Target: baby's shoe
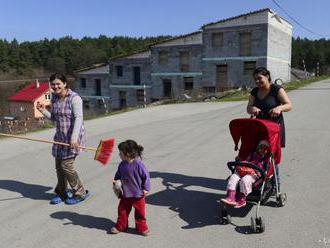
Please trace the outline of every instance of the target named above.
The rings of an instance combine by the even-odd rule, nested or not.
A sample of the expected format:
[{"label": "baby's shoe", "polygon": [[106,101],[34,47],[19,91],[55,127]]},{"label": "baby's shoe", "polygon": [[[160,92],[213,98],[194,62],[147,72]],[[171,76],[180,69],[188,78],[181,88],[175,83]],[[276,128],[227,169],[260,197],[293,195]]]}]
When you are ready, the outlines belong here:
[{"label": "baby's shoe", "polygon": [[239,193],[238,197],[237,198],[237,202],[236,200],[237,204],[233,207],[236,208],[240,208],[245,206],[246,204],[246,197],[244,193]]},{"label": "baby's shoe", "polygon": [[221,201],[227,204],[232,206],[236,206],[237,204],[236,199],[235,201],[235,196],[236,192],[233,190],[227,190],[227,194],[226,198],[221,199]]}]

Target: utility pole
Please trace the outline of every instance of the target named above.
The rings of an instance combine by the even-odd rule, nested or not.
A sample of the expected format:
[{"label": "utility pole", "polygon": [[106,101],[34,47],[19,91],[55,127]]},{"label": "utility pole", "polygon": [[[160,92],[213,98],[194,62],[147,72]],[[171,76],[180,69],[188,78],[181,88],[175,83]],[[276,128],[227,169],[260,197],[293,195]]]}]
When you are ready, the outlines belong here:
[{"label": "utility pole", "polygon": [[144,108],[146,108],[147,101],[146,100],[146,86],[144,83]]},{"label": "utility pole", "polygon": [[319,60],[317,63],[316,73],[316,77],[317,76],[321,75],[319,73]]},{"label": "utility pole", "polygon": [[307,77],[307,73],[304,59],[302,61],[305,74],[305,77]]}]

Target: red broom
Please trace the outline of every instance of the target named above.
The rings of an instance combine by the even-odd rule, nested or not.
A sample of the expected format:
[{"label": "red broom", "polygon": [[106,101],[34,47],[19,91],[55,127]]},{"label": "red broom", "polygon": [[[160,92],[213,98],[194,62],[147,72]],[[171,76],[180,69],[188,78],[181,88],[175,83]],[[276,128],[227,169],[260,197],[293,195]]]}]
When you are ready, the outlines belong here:
[{"label": "red broom", "polygon": [[[109,139],[107,140],[101,140],[97,148],[91,147],[84,147],[78,146],[78,148],[82,148],[80,149],[95,151],[95,153],[94,160],[98,160],[101,164],[105,165],[109,160],[113,151],[113,149],[115,141],[114,139]],[[70,144],[54,141],[38,138],[32,138],[16,135],[15,135],[0,133],[0,136],[10,137],[15,138],[40,142],[48,143],[66,146],[70,146]]]}]

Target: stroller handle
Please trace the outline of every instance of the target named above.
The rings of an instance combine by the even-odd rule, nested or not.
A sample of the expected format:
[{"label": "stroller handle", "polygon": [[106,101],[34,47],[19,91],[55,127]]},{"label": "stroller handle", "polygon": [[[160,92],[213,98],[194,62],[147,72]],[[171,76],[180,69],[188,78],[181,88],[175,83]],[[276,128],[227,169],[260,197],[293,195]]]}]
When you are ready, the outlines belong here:
[{"label": "stroller handle", "polygon": [[265,179],[266,177],[265,171],[261,169],[261,168],[256,165],[252,163],[243,162],[239,161],[231,161],[227,163],[228,168],[230,169],[233,174],[235,170],[236,165],[237,166],[241,166],[251,168],[259,172],[262,179]]}]

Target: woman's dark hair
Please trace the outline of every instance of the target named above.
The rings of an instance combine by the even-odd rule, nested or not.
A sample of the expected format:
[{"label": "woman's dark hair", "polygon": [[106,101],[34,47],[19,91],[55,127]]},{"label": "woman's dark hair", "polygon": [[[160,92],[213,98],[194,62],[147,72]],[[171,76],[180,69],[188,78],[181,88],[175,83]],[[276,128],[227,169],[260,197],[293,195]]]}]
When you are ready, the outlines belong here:
[{"label": "woman's dark hair", "polygon": [[253,73],[253,77],[254,77],[259,74],[263,75],[264,76],[268,77],[270,83],[271,81],[270,71],[265,68],[266,67],[259,67],[255,69]]},{"label": "woman's dark hair", "polygon": [[122,142],[118,145],[118,149],[122,152],[125,153],[123,154],[129,158],[133,159],[139,156],[140,157],[142,157],[142,153],[144,149],[143,147],[139,145],[133,140],[127,140],[123,142]]},{"label": "woman's dark hair", "polygon": [[64,83],[66,84],[66,88],[68,87],[67,80],[65,76],[66,75],[64,75],[60,73],[55,73],[51,75],[49,79],[50,82],[55,81],[53,80],[58,79],[60,80]]}]

